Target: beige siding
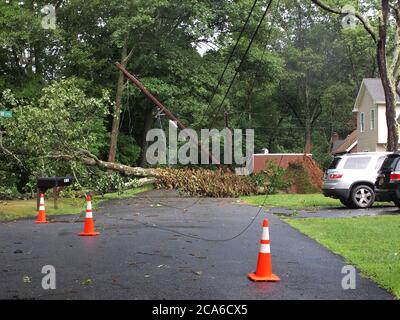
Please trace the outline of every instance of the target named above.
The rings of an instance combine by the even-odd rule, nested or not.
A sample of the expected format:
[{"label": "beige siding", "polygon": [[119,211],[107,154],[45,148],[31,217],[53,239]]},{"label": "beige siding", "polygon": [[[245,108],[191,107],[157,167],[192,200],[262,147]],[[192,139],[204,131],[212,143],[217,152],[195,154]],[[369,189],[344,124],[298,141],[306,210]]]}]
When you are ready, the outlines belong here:
[{"label": "beige siding", "polygon": [[388,151],[386,149],[386,143],[382,144],[377,144],[376,151],[377,152],[384,152]]},{"label": "beige siding", "polygon": [[[357,120],[357,129],[359,133],[358,146],[358,151],[362,152],[364,151],[373,152],[377,151],[378,133],[380,129],[380,125],[378,121],[379,118],[378,113],[379,113],[378,109],[369,93],[365,89],[360,105],[358,109]],[[371,129],[371,110],[375,108],[375,129]],[[361,114],[364,113],[365,121],[365,127],[363,132],[361,132]]]}]

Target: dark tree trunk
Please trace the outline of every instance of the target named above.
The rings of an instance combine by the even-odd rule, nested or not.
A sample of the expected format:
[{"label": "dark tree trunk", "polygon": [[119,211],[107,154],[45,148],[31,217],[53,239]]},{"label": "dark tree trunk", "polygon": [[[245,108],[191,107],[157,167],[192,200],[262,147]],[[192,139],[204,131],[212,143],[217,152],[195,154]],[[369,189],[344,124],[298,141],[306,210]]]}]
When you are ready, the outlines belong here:
[{"label": "dark tree trunk", "polygon": [[146,140],[146,136],[148,131],[152,128],[153,122],[153,115],[152,108],[147,108],[145,114],[145,120],[143,133],[142,142],[142,155],[140,161],[140,167],[145,167],[147,166],[146,153],[148,147],[148,143]]},{"label": "dark tree trunk", "polygon": [[307,124],[306,123],[305,130],[305,141],[304,154],[310,154],[312,150],[312,134],[311,125]]},{"label": "dark tree trunk", "polygon": [[386,119],[388,132],[387,143],[387,151],[393,152],[398,150],[398,135],[396,122],[396,96],[395,98],[396,90],[396,81],[390,79],[387,68],[386,53],[387,25],[389,9],[389,0],[382,0],[382,17],[383,21],[380,21],[379,30],[379,37],[377,45],[377,63],[385,95],[386,109]]},{"label": "dark tree trunk", "polygon": [[[119,131],[120,123],[120,115],[122,108],[122,99],[124,88],[124,74],[121,72],[119,72],[119,76],[117,86],[115,104],[113,112],[113,119],[111,135],[110,147],[108,159],[109,162],[115,162],[116,158]],[[127,41],[126,41],[122,50],[121,59],[121,63],[125,69],[127,64],[126,58],[128,54]]]},{"label": "dark tree trunk", "polygon": [[[398,30],[400,27],[400,1],[398,0],[396,5],[389,3],[389,0],[381,0],[381,13],[378,14],[379,22],[378,32],[376,32],[373,26],[368,22],[368,18],[357,12],[355,13],[356,17],[360,20],[366,31],[370,34],[377,46],[377,58],[376,56],[377,65],[384,90],[386,106],[386,118],[388,134],[387,143],[387,151],[393,152],[398,150],[398,141],[399,137],[398,133],[395,106],[396,108],[396,93],[398,77],[397,70],[398,66],[394,65],[389,69],[386,58],[386,49],[387,33],[388,19],[391,8],[392,8],[394,12]],[[322,1],[320,0],[310,0],[314,3],[325,10],[332,13],[342,15],[343,13],[341,9],[331,7]],[[398,46],[397,42],[395,45]]]}]

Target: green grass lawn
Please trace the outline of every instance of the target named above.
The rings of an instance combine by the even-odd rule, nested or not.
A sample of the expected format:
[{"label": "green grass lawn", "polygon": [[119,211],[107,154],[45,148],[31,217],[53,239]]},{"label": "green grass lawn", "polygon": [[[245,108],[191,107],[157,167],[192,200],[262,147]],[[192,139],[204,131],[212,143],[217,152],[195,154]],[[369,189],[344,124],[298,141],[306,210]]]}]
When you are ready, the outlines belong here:
[{"label": "green grass lawn", "polygon": [[289,224],[323,245],[335,253],[344,257],[346,262],[359,268],[364,276],[372,279],[382,287],[388,290],[400,300],[400,217],[396,216],[386,216],[382,217],[370,217],[348,218],[329,219],[319,218],[297,219],[283,219]]},{"label": "green grass lawn", "polygon": [[[279,207],[298,210],[314,210],[319,208],[330,207],[338,207],[343,206],[339,200],[326,197],[321,194],[278,194],[274,195],[268,195],[265,206],[270,207]],[[247,203],[254,205],[262,205],[265,199],[265,195],[260,195],[256,196],[244,196],[240,198]],[[394,205],[389,203],[375,203],[374,206]]]},{"label": "green grass lawn", "polygon": [[[36,205],[36,199],[31,199],[29,200],[22,200],[0,201],[0,221],[10,221],[18,219],[37,216]],[[85,210],[86,206],[86,202],[84,198],[59,198],[58,205],[59,209],[54,209],[53,204],[53,199],[49,197],[45,199],[46,210],[46,214],[49,215],[77,214]],[[152,189],[152,185],[143,186],[143,187],[127,190],[121,193],[111,193],[100,196],[95,196],[92,200],[93,208],[96,209],[96,206],[103,202],[108,200],[128,198],[138,194]]]}]

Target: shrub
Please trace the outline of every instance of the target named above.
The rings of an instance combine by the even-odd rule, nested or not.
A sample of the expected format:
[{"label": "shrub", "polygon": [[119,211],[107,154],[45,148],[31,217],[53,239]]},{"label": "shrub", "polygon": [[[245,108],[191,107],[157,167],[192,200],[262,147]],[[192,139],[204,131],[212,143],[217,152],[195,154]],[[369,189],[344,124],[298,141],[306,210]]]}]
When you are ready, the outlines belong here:
[{"label": "shrub", "polygon": [[122,191],[124,188],[124,179],[117,173],[103,173],[94,179],[92,181],[91,188],[93,192],[101,194],[104,194],[109,192],[118,191]]},{"label": "shrub", "polygon": [[291,186],[291,182],[287,179],[286,174],[286,170],[278,165],[273,161],[269,161],[266,163],[266,167],[264,171],[252,175],[252,179],[262,193],[275,194],[279,191],[285,190]]},{"label": "shrub", "polygon": [[127,166],[132,166],[136,163],[139,158],[141,153],[141,149],[137,144],[134,138],[127,135],[123,133],[120,133],[118,137],[118,146],[117,161],[122,164],[129,165]]},{"label": "shrub", "polygon": [[290,163],[287,172],[287,178],[291,180],[296,193],[303,194],[309,194],[316,193],[320,191],[318,187],[313,184],[309,173],[306,169],[302,163]]},{"label": "shrub", "polygon": [[11,200],[17,198],[18,198],[21,196],[17,190],[16,187],[4,187],[0,186],[0,200]]},{"label": "shrub", "polygon": [[274,194],[281,190],[288,189],[286,188],[290,187],[291,183],[286,177],[286,170],[274,162],[272,161],[271,161],[267,163],[265,171],[268,183],[267,186],[267,192],[270,194]]}]

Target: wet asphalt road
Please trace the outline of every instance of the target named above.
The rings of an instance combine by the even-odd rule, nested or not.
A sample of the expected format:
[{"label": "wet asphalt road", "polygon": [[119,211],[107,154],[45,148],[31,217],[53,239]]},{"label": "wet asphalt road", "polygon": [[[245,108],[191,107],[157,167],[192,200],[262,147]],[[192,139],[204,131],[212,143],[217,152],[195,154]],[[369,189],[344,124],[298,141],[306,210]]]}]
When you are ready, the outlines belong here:
[{"label": "wet asphalt road", "polygon": [[[114,201],[104,204],[95,214],[96,228],[101,232],[101,236],[88,238],[76,236],[83,228],[81,217],[78,221],[76,216],[55,217],[50,225],[35,225],[33,219],[0,224],[0,299],[228,299],[394,299],[391,295],[369,280],[357,277],[357,290],[343,290],[341,286],[342,276],[341,271],[345,263],[342,258],[334,254],[292,228],[277,217],[264,211],[244,235],[229,242],[214,242],[191,239],[175,233],[153,228],[138,222],[143,222],[206,238],[221,239],[229,238],[240,232],[258,212],[258,208],[242,204],[233,199],[195,199],[178,197],[174,192],[152,191],[131,199]],[[266,216],[270,221],[271,245],[274,272],[281,277],[281,283],[253,283],[246,278],[247,272],[253,272],[256,267],[262,220]],[[53,265],[56,269],[56,290],[43,290],[41,286],[41,270],[44,265]],[[181,209],[190,206],[186,211]]]}]

